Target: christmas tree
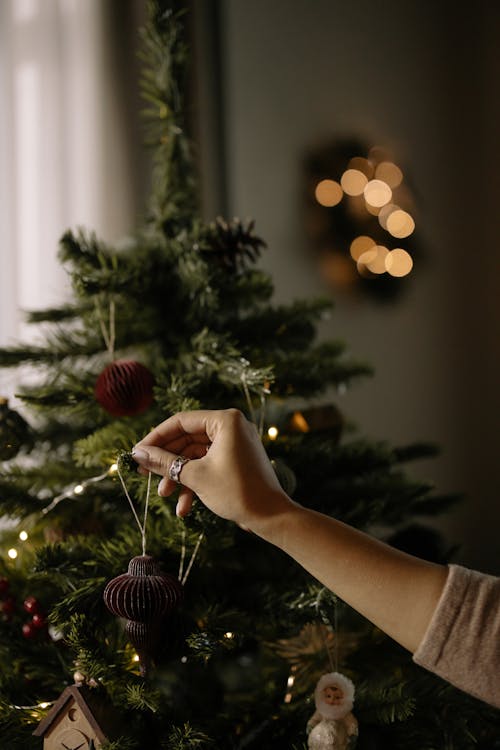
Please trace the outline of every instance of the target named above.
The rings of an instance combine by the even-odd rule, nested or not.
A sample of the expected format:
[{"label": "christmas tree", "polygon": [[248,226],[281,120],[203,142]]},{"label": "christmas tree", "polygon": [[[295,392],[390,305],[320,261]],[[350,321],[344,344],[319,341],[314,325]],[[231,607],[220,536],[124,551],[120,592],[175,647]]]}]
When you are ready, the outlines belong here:
[{"label": "christmas tree", "polygon": [[[395,447],[367,440],[347,428],[342,413],[326,394],[371,372],[369,367],[350,358],[342,341],[317,342],[316,324],[330,307],[330,301],[310,300],[275,306],[272,281],[257,265],[265,246],[250,222],[217,220],[206,224],[199,218],[192,145],[187,133],[185,89],[189,53],[184,32],[185,13],[176,3],[152,2],[143,35],[143,88],[147,106],[147,142],[153,149],[153,186],[144,225],[120,248],[108,247],[88,230],[67,231],[61,239],[60,257],[72,280],[74,299],[70,304],[29,314],[30,322],[47,327],[45,344],[21,345],[0,351],[1,367],[29,365],[38,376],[19,388],[26,420],[4,402],[0,405],[0,513],[12,521],[2,530],[0,652],[0,732],[4,748],[38,748],[56,725],[84,738],[89,747],[168,749],[307,748],[306,725],[313,711],[312,692],[320,675],[339,669],[356,683],[355,711],[359,724],[358,748],[491,748],[499,746],[494,712],[417,667],[410,657],[277,550],[235,526],[211,515],[199,502],[186,520],[176,518],[172,501],[157,497],[156,481],[138,475],[128,451],[154,425],[180,409],[238,407],[255,422],[282,485],[295,500],[368,531],[383,523],[393,543],[441,562],[446,554],[432,533],[415,523],[415,518],[444,512],[456,498],[437,494],[430,485],[409,476],[404,464],[436,453],[431,445]],[[135,614],[143,585],[149,586],[145,631]],[[79,711],[81,699],[94,718],[86,730],[67,710]],[[130,559],[150,555],[148,571]]]}]

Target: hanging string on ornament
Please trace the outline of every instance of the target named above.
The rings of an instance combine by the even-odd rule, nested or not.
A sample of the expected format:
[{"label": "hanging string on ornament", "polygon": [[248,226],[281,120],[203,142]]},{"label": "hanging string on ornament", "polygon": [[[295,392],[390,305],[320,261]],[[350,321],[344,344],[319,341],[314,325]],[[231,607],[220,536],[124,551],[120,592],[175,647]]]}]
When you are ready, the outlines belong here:
[{"label": "hanging string on ornament", "polygon": [[106,327],[102,311],[97,300],[95,300],[95,308],[104,342],[111,360],[113,360],[116,337],[116,325],[115,323],[116,307],[114,299],[111,297],[109,304],[108,323],[108,327]]},{"label": "hanging string on ornament", "polygon": [[202,531],[198,538],[190,559],[185,572],[184,571],[184,566],[186,555],[186,532],[185,527],[183,524],[182,533],[181,554],[180,558],[178,578],[182,585],[184,586],[190,573],[202,542],[204,538],[204,534]]},{"label": "hanging string on ornament", "polygon": [[142,544],[142,552],[143,556],[146,555],[146,547],[147,541],[146,532],[146,528],[148,513],[152,473],[148,472],[147,486],[143,521],[141,522],[127,488],[123,477],[119,467],[119,463],[117,463],[117,473],[133,514],[135,520],[141,534]]},{"label": "hanging string on ornament", "polygon": [[338,609],[338,600],[337,596],[325,588],[321,588],[318,592],[315,604],[316,613],[323,623],[323,624],[331,629],[331,625],[329,619],[321,609],[321,601],[326,591],[329,596],[333,597],[333,615],[334,619],[333,628],[334,637],[333,654],[326,637],[325,631],[321,630],[325,648],[330,666],[331,672],[338,672],[339,664]]}]

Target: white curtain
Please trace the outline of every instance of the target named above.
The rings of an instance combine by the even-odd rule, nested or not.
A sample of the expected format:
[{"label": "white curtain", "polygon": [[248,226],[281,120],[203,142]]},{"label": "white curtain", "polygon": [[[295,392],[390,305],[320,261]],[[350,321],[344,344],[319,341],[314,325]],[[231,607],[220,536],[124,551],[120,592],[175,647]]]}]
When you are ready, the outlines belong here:
[{"label": "white curtain", "polygon": [[[0,0],[0,345],[9,345],[20,339],[33,339],[36,333],[22,323],[22,311],[54,305],[64,300],[68,293],[65,275],[57,261],[58,240],[66,228],[82,226],[95,230],[104,240],[115,241],[129,231],[135,222],[134,197],[119,92],[114,80],[116,65],[110,64],[106,17],[110,4],[101,0]],[[15,389],[10,373],[0,372],[0,395],[10,396]]]}]

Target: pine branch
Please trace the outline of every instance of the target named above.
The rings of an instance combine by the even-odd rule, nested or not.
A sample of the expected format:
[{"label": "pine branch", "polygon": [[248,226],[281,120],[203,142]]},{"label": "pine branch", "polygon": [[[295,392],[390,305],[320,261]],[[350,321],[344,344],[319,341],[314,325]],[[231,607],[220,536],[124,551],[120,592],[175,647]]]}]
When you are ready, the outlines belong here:
[{"label": "pine branch", "polygon": [[149,19],[142,32],[143,49],[140,55],[144,64],[141,83],[142,95],[149,105],[143,112],[146,124],[146,143],[153,146],[153,186],[149,210],[151,227],[162,232],[168,237],[174,237],[184,228],[192,227],[193,215],[196,211],[195,184],[191,146],[186,131],[184,94],[187,71],[188,53],[182,21],[183,11],[179,11],[175,2],[169,3],[167,7],[156,0],[149,3]]},{"label": "pine branch", "polygon": [[344,385],[350,383],[354,378],[371,375],[373,371],[371,367],[363,363],[352,360],[339,360],[338,346],[334,343],[326,342],[313,347],[306,351],[283,352],[278,348],[274,351],[273,362],[275,377],[273,392],[276,396],[283,396],[310,397],[319,395],[325,392],[329,385]]},{"label": "pine branch", "polygon": [[84,316],[93,308],[89,302],[83,301],[79,304],[66,304],[53,308],[47,308],[25,312],[27,322],[35,324],[40,323],[63,323],[72,322]]},{"label": "pine branch", "polygon": [[383,685],[377,686],[372,683],[367,687],[361,684],[357,690],[357,701],[361,706],[359,717],[363,722],[381,724],[392,724],[396,722],[404,722],[414,715],[416,707],[416,700],[408,693],[406,684],[402,682],[394,685]]},{"label": "pine branch", "polygon": [[73,450],[73,457],[76,465],[82,467],[108,467],[115,461],[120,450],[129,450],[138,440],[140,436],[132,425],[122,420],[116,420],[89,435],[75,442]]},{"label": "pine branch", "polygon": [[181,726],[174,726],[171,730],[166,740],[162,745],[163,750],[201,750],[214,747],[214,741],[206,734],[192,727],[190,723],[186,723]]},{"label": "pine branch", "polygon": [[0,735],[5,747],[11,750],[25,750],[32,745],[32,732],[36,725],[36,721],[33,717],[33,711],[28,709],[16,709],[7,699],[0,696]]}]

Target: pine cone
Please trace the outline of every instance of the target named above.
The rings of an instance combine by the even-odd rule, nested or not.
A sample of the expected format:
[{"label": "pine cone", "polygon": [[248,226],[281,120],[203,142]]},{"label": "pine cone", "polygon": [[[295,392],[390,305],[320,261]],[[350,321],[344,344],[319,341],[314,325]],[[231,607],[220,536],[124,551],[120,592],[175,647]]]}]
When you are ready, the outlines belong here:
[{"label": "pine cone", "polygon": [[254,220],[245,225],[240,219],[233,219],[230,223],[219,217],[208,226],[206,234],[198,245],[207,260],[211,257],[222,267],[234,273],[243,270],[247,264],[254,263],[259,257],[262,248],[266,246],[262,239],[253,235]]}]

